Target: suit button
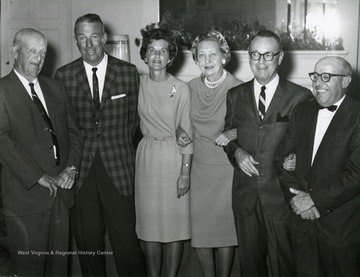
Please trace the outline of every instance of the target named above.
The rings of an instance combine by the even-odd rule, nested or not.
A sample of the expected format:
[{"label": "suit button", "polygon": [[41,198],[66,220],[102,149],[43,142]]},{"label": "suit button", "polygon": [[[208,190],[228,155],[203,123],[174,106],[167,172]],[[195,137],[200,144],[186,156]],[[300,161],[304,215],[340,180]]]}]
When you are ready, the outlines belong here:
[{"label": "suit button", "polygon": [[94,123],[97,125],[100,123],[97,121]]},{"label": "suit button", "polygon": [[46,127],[45,126],[44,131],[48,131],[50,129]]},{"label": "suit button", "polygon": [[90,156],[88,157],[93,158],[94,156],[94,154],[90,154]]},{"label": "suit button", "polygon": [[264,129],[264,126],[259,126],[259,129],[262,130]]}]

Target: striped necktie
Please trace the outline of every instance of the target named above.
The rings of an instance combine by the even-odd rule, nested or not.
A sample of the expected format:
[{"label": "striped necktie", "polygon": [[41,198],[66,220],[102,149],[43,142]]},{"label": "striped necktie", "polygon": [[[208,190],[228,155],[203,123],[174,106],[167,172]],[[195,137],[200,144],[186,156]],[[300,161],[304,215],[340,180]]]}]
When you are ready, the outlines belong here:
[{"label": "striped necktie", "polygon": [[258,106],[259,116],[262,122],[263,118],[264,120],[265,112],[266,98],[265,89],[266,91],[266,86],[262,86],[261,88],[261,92],[260,93]]},{"label": "striped necktie", "polygon": [[50,132],[53,144],[55,160],[55,164],[57,167],[60,163],[60,154],[59,147],[55,132],[52,125],[51,121],[45,109],[36,92],[35,93],[34,85],[33,83],[29,83],[29,85],[31,89],[31,94],[34,102],[38,108],[40,113],[42,116],[46,124],[48,129]]}]

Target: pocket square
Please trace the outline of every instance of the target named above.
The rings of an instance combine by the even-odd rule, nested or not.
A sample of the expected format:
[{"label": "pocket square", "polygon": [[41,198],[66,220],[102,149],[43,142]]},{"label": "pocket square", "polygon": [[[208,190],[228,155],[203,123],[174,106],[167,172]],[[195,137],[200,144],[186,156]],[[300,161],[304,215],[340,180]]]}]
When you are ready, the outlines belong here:
[{"label": "pocket square", "polygon": [[117,95],[111,96],[111,100],[114,100],[125,97],[127,95],[125,94],[121,94]]},{"label": "pocket square", "polygon": [[287,115],[283,116],[282,117],[280,113],[277,114],[277,118],[276,122],[288,122],[290,121],[290,117]]}]

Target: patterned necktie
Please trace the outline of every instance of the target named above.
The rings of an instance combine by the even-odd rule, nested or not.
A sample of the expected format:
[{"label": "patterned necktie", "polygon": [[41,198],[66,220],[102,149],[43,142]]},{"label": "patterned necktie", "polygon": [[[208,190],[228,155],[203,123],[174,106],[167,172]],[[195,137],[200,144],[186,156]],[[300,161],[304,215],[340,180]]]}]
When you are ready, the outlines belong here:
[{"label": "patterned necktie", "polygon": [[50,119],[43,105],[35,91],[33,83],[29,83],[29,85],[31,89],[31,94],[34,102],[38,108],[40,112],[40,113],[44,120],[50,132],[53,144],[54,153],[55,159],[55,165],[58,166],[60,162],[60,156],[59,147],[55,132],[52,126],[51,120]]},{"label": "patterned necktie", "polygon": [[262,122],[263,118],[264,120],[265,113],[266,97],[265,92],[266,86],[262,86],[261,88],[261,92],[260,93],[258,106],[259,116]]},{"label": "patterned necktie", "polygon": [[98,119],[100,108],[100,103],[99,90],[98,79],[96,73],[97,69],[95,66],[93,69],[92,67],[93,74],[92,78],[93,84],[93,95],[94,107],[96,115],[96,119]]}]

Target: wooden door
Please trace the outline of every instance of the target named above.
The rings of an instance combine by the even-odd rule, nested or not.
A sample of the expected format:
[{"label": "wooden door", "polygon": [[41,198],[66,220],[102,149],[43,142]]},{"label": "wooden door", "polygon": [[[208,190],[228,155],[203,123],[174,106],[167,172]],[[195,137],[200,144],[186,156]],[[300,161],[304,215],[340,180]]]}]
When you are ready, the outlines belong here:
[{"label": "wooden door", "polygon": [[41,73],[43,75],[52,77],[58,67],[68,62],[70,59],[71,46],[69,42],[72,41],[72,28],[69,24],[69,0],[1,0],[1,76],[8,74],[11,70],[13,66],[13,60],[10,54],[10,47],[12,44],[15,33],[20,29],[29,27],[34,28],[42,32],[48,40],[48,48],[44,67]]}]

